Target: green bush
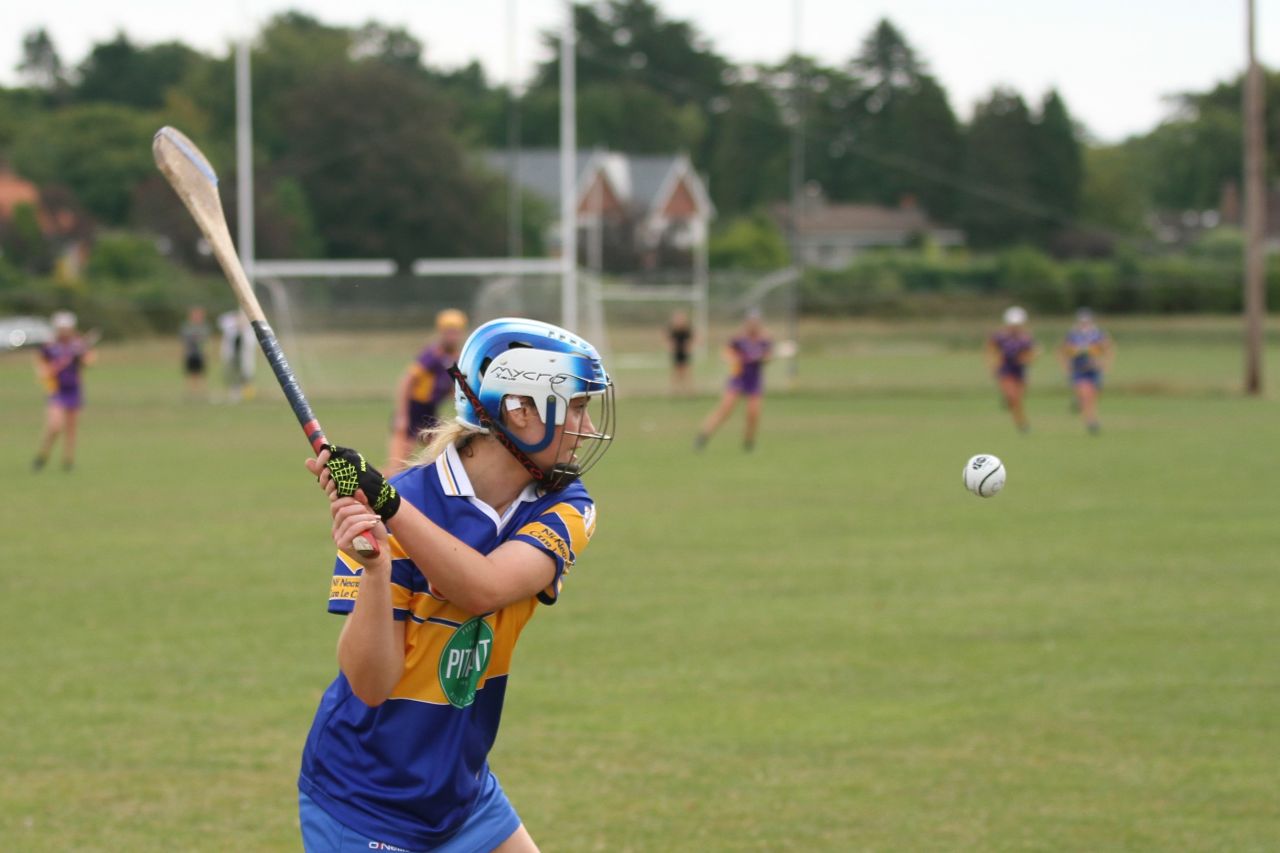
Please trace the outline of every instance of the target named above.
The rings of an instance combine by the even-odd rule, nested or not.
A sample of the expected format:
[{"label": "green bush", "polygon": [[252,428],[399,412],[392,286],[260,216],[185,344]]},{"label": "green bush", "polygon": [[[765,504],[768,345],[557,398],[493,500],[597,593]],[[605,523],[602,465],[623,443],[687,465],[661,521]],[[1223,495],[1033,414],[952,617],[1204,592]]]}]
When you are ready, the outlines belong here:
[{"label": "green bush", "polygon": [[1000,253],[998,264],[998,280],[1001,288],[1013,301],[1043,312],[1058,313],[1070,307],[1073,301],[1068,279],[1061,265],[1045,254],[1033,248],[1023,246]]},{"label": "green bush", "polygon": [[[1213,249],[1233,243],[1230,232],[1196,251],[1172,255],[1144,257],[1125,252],[1109,259],[1059,262],[1033,248],[1021,247],[990,255],[971,255],[961,252],[943,254],[901,250],[866,253],[842,270],[807,270],[800,288],[801,310],[811,314],[917,314],[955,311],[961,298],[1006,299],[1042,313],[1062,313],[1084,305],[1105,313],[1235,313],[1242,308],[1243,267],[1239,252]],[[1267,303],[1272,311],[1280,310],[1280,264],[1271,259],[1267,276]]]},{"label": "green bush", "polygon": [[153,240],[125,232],[99,236],[94,245],[86,271],[87,277],[92,280],[110,280],[120,282],[163,274],[170,264],[162,257]]},{"label": "green bush", "polygon": [[789,261],[786,244],[776,226],[764,215],[739,216],[729,221],[712,236],[709,242],[709,264],[716,269],[774,270],[785,266]]}]

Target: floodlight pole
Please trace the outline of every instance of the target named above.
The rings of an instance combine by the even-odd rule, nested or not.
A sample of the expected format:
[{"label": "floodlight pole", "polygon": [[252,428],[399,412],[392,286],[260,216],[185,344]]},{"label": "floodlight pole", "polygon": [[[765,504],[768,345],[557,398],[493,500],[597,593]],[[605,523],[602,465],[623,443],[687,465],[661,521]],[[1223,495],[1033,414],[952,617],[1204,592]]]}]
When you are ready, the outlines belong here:
[{"label": "floodlight pole", "polygon": [[561,303],[561,326],[577,332],[578,320],[577,243],[576,130],[575,71],[576,37],[573,0],[565,0],[560,52],[560,162],[562,282]]},{"label": "floodlight pole", "polygon": [[252,284],[255,278],[254,216],[250,59],[250,46],[247,38],[237,42],[235,62],[236,111],[237,208],[238,251],[247,277]]},{"label": "floodlight pole", "polygon": [[[803,196],[804,154],[804,117],[803,88],[800,81],[801,61],[801,0],[793,0],[792,108],[794,112],[791,136],[790,167],[790,213],[788,225],[792,266],[799,274],[796,280],[788,287],[787,312],[788,336],[791,342],[798,343],[798,292],[799,282],[803,275],[803,260],[801,256],[798,220],[800,215]],[[798,359],[792,357],[788,364],[788,377],[793,383],[798,373]]]},{"label": "floodlight pole", "polygon": [[520,107],[517,95],[517,82],[518,74],[516,27],[517,0],[507,0],[507,58],[508,64],[507,119],[508,231],[507,247],[510,258],[523,256],[522,233],[522,190],[519,174]]},{"label": "floodlight pole", "polygon": [[1252,396],[1261,395],[1263,387],[1262,369],[1263,365],[1265,302],[1264,277],[1264,191],[1263,76],[1255,54],[1255,0],[1246,0],[1247,38],[1247,66],[1243,89],[1244,141],[1244,223],[1246,232],[1244,298],[1245,322],[1245,393]]}]

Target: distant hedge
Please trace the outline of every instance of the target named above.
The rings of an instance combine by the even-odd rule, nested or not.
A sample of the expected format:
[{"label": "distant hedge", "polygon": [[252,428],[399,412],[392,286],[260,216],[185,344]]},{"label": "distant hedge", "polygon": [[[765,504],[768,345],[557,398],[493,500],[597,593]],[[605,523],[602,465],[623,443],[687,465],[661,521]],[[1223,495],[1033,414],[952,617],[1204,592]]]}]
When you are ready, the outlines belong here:
[{"label": "distant hedge", "polygon": [[[1058,261],[1032,248],[1021,247],[992,255],[945,254],[905,251],[867,253],[842,270],[807,270],[800,286],[801,311],[808,314],[877,314],[918,313],[921,303],[952,307],[964,296],[1000,297],[1044,313],[1062,313],[1084,305],[1108,313],[1235,313],[1242,309],[1243,263],[1237,256],[1187,254],[1147,257],[1121,255],[1110,259]],[[1267,272],[1267,303],[1272,311],[1280,310],[1280,259],[1271,258]]]},{"label": "distant hedge", "polygon": [[233,300],[230,289],[220,277],[193,274],[161,256],[152,241],[124,233],[101,236],[96,242],[89,262],[81,277],[73,279],[24,275],[0,258],[0,314],[46,316],[62,308],[76,312],[81,329],[99,329],[110,338],[173,332],[181,325],[191,305],[202,305],[212,312],[232,306]]},{"label": "distant hedge", "polygon": [[[1214,251],[1150,257],[1123,255],[1108,259],[1059,261],[1032,248],[1018,248],[995,254],[944,253],[926,249],[867,253],[843,270],[806,270],[799,287],[799,310],[810,315],[930,316],[988,313],[999,303],[1017,303],[1041,313],[1064,313],[1084,305],[1105,313],[1236,313],[1242,309],[1243,266],[1238,251]],[[83,277],[74,281],[24,275],[0,257],[0,315],[27,314],[46,316],[65,307],[80,314],[82,328],[100,328],[110,337],[174,333],[191,305],[200,304],[213,313],[232,307],[231,291],[218,275],[193,274],[160,255],[151,241],[124,232],[100,237]],[[1280,311],[1280,259],[1271,257],[1267,274],[1267,304],[1273,312]],[[399,291],[388,285],[378,289],[377,299],[394,300]],[[750,274],[739,283],[743,293],[750,291],[757,274]]]}]

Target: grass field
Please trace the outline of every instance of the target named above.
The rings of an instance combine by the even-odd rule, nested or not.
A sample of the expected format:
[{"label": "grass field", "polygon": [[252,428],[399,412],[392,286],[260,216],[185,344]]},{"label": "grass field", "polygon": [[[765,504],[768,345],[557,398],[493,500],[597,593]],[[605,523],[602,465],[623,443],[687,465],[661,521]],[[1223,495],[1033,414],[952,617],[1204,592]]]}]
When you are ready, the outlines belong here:
[{"label": "grass field", "polygon": [[[521,643],[493,767],[543,850],[1272,850],[1280,846],[1280,499],[1280,403],[1236,396],[1240,358],[1234,321],[1132,321],[1114,326],[1120,355],[1102,405],[1104,434],[1091,439],[1068,411],[1062,382],[1047,362],[1033,373],[1032,434],[1015,434],[973,350],[983,330],[967,324],[808,324],[797,382],[768,400],[761,447],[743,455],[735,418],[701,456],[690,453],[690,438],[712,398],[664,399],[660,369],[622,371],[619,440],[589,481],[600,508],[599,533],[556,608],[538,614]],[[295,784],[300,750],[319,696],[334,674],[337,620],[324,612],[331,556],[324,503],[301,467],[306,447],[274,387],[244,406],[182,405],[172,343],[107,346],[88,380],[89,402],[78,470],[27,473],[42,410],[26,356],[0,356],[0,441],[13,479],[5,502],[0,724],[0,849],[118,850],[297,850]],[[389,388],[413,340],[390,337],[373,341],[309,338],[296,354],[330,435],[381,456]],[[985,502],[962,491],[960,467],[976,451],[1001,454],[1011,474],[1004,493]]]}]

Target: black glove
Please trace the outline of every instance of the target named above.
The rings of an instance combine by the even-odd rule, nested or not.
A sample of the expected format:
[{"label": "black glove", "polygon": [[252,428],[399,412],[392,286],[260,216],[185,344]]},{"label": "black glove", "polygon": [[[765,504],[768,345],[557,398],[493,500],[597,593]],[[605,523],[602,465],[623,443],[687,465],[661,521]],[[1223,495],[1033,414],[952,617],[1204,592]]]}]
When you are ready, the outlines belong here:
[{"label": "black glove", "polygon": [[330,457],[326,463],[335,484],[339,496],[347,497],[354,496],[358,490],[364,494],[371,509],[379,515],[384,522],[389,521],[400,508],[401,498],[397,491],[378,470],[369,464],[362,455],[354,449],[328,445]]}]

